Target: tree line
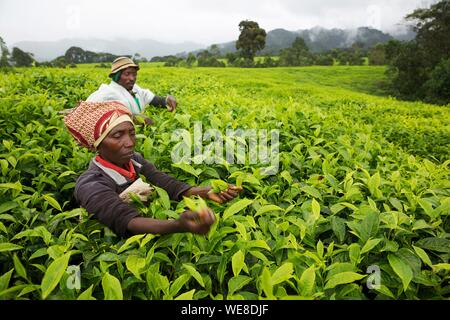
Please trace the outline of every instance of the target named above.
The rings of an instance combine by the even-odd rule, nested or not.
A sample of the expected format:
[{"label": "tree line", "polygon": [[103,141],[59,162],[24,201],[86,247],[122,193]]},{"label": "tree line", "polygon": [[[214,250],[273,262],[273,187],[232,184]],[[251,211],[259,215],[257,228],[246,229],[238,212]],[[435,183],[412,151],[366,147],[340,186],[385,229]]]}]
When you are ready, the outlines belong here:
[{"label": "tree line", "polygon": [[98,67],[110,67],[105,63],[110,63],[120,56],[126,56],[132,58],[136,63],[147,62],[146,58],[141,56],[138,52],[133,55],[116,55],[109,53],[104,53],[102,52],[98,53],[83,49],[79,47],[73,46],[68,49],[65,54],[50,61],[40,62],[36,61],[32,53],[26,52],[17,47],[13,47],[11,53],[2,38],[0,37],[1,56],[0,61],[0,67],[29,67],[33,66],[54,67],[58,67],[62,68],[69,67],[76,67],[76,64],[93,63],[99,63]]}]

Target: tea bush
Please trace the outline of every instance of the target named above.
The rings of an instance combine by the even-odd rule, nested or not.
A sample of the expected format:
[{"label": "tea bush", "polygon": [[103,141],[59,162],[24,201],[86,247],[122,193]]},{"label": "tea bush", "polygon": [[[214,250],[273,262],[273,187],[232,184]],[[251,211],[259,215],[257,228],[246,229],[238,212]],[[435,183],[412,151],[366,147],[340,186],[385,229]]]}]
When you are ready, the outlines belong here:
[{"label": "tea bush", "polygon": [[[256,69],[161,68],[143,64],[137,82],[160,95],[171,94],[178,98],[179,106],[174,114],[150,107],[145,111],[157,125],[137,129],[137,150],[161,169],[188,183],[200,184],[218,180],[241,184],[245,190],[240,197],[225,205],[209,203],[218,220],[206,237],[189,234],[157,235],[140,235],[121,240],[74,203],[73,192],[75,180],[86,168],[93,154],[77,146],[65,128],[58,112],[85,98],[103,82],[108,81],[107,71],[88,65],[80,65],[75,69],[56,70],[41,68],[31,68],[0,75],[0,299],[403,299],[446,299],[450,297],[449,274],[450,237],[449,230],[450,199],[449,194],[449,108],[427,104],[399,101],[383,96],[377,86],[384,72],[383,67],[327,67]],[[170,139],[175,129],[187,129],[192,136],[195,122],[201,122],[204,131],[212,127],[225,134],[227,128],[279,129],[279,169],[276,175],[263,175],[260,164],[172,164],[171,153],[176,143]],[[164,190],[159,189],[150,206],[136,204],[142,215],[165,219],[175,218],[183,211],[184,203],[170,202]]]}]

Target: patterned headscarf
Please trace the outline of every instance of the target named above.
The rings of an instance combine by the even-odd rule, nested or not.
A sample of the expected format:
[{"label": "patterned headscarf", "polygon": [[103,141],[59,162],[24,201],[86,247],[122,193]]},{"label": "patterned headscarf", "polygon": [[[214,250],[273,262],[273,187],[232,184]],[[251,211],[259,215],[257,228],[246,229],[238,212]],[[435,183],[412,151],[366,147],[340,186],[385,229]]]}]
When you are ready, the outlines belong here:
[{"label": "patterned headscarf", "polygon": [[64,119],[64,123],[72,135],[81,145],[94,151],[112,129],[119,124],[127,121],[132,122],[131,115],[132,115],[128,108],[118,101],[96,102],[85,102],[83,101],[68,114]]}]

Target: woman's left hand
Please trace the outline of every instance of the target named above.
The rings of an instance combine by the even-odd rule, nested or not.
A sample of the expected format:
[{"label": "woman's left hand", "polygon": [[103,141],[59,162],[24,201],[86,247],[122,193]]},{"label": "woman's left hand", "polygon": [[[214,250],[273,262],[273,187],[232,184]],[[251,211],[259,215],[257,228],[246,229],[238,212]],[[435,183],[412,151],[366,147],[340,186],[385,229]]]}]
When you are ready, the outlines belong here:
[{"label": "woman's left hand", "polygon": [[212,192],[210,191],[206,194],[207,198],[218,203],[224,203],[230,201],[236,197],[237,197],[239,193],[243,191],[242,187],[240,187],[230,184],[228,184],[228,189],[224,190],[220,192]]}]

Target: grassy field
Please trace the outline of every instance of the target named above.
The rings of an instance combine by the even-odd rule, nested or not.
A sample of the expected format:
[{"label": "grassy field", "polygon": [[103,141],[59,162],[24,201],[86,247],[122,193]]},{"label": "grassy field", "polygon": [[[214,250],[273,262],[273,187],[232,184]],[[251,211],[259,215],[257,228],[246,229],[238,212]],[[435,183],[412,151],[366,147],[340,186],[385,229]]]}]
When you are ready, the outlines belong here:
[{"label": "grassy field", "polygon": [[[137,83],[159,95],[173,94],[180,104],[174,114],[149,106],[145,113],[156,121],[156,125],[138,129],[137,150],[161,169],[184,181],[194,184],[207,184],[211,178],[242,184],[245,192],[226,206],[209,203],[219,220],[206,237],[188,234],[135,236],[127,240],[118,238],[76,205],[73,198],[74,181],[86,168],[93,154],[78,147],[65,129],[58,111],[67,108],[84,99],[102,83],[108,81],[108,69],[85,65],[72,69],[23,69],[0,75],[0,165],[0,299],[353,299],[446,299],[450,297],[449,168],[450,108],[416,102],[403,102],[387,96],[383,90],[384,67],[325,67],[250,69],[226,68],[166,68],[143,63]],[[262,175],[260,164],[206,164],[172,165],[171,154],[175,144],[170,135],[178,128],[192,133],[196,121],[202,122],[203,130],[214,128],[223,133],[229,128],[279,129],[279,169],[275,175]],[[143,215],[166,219],[175,217],[183,211],[184,203],[169,202],[162,191],[150,205],[135,204]],[[80,270],[79,286],[70,286],[72,275],[65,271],[73,267]]]}]

